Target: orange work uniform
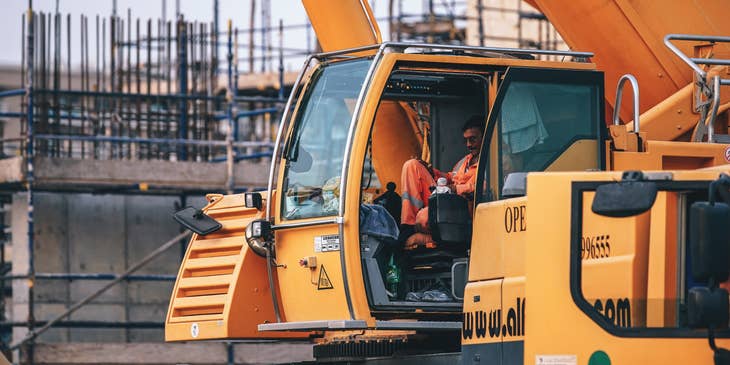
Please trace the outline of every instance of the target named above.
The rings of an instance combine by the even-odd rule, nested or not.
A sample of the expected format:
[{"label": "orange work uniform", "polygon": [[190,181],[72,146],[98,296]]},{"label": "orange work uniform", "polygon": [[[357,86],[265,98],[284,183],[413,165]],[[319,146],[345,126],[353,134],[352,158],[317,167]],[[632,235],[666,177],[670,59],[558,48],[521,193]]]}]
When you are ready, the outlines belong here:
[{"label": "orange work uniform", "polygon": [[475,180],[478,161],[472,154],[468,154],[458,162],[456,164],[451,172],[446,173],[433,169],[433,176],[425,165],[421,161],[414,159],[408,160],[403,166],[401,179],[402,187],[402,199],[401,224],[415,225],[417,212],[427,206],[431,191],[429,188],[436,185],[435,180],[440,177],[446,177],[449,183],[455,186],[455,193],[462,195],[467,195],[473,193],[475,188]]}]

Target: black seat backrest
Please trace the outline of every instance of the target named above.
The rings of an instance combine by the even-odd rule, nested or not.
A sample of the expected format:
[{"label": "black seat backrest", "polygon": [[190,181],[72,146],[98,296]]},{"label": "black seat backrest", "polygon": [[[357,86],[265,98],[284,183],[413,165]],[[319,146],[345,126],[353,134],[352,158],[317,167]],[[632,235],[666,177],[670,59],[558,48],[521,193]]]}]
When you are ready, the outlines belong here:
[{"label": "black seat backrest", "polygon": [[449,246],[451,245],[461,247],[468,245],[471,239],[472,223],[472,219],[469,210],[467,199],[457,194],[434,194],[429,199],[429,203],[428,220],[434,241],[438,244]]}]

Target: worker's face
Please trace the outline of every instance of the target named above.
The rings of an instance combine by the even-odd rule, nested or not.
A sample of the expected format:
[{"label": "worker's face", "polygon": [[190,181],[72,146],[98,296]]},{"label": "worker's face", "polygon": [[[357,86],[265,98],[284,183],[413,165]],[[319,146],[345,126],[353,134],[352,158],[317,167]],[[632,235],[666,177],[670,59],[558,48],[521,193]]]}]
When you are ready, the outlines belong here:
[{"label": "worker's face", "polygon": [[463,137],[465,141],[468,152],[475,157],[480,153],[480,150],[483,136],[481,131],[477,128],[470,128],[463,133]]}]

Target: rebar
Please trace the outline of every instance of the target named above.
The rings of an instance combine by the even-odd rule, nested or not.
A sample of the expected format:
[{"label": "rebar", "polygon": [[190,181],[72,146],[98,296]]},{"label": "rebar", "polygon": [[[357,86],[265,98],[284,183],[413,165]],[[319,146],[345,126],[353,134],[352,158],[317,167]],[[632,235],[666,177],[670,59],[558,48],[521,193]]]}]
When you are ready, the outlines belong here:
[{"label": "rebar", "polygon": [[[232,135],[234,140],[256,141],[266,137],[261,128],[251,128],[252,123],[267,123],[278,119],[283,89],[283,48],[280,41],[278,96],[270,97],[237,97],[238,81],[238,38],[234,43],[232,63],[234,82],[225,84],[230,90],[231,100],[217,92],[217,53],[222,46],[212,24],[178,20],[174,32],[170,22],[157,21],[156,34],[152,19],[135,19],[129,9],[124,20],[117,16],[106,18],[97,16],[90,22],[87,16],[81,15],[76,26],[69,15],[35,13],[32,26],[36,31],[32,41],[35,84],[33,88],[34,133],[54,137],[38,139],[32,151],[36,156],[79,159],[168,160],[218,161],[227,155],[226,149],[215,144],[182,144],[178,140],[209,141],[226,141],[225,122],[219,115],[227,115],[227,104],[234,103],[233,108],[248,111],[256,107],[269,112],[262,114],[254,114],[245,120],[236,118],[232,123],[237,132]],[[29,36],[25,36],[28,26],[23,28],[24,64],[21,71],[25,93]],[[248,149],[249,154],[255,155],[270,148],[264,144]],[[24,118],[21,126],[23,135],[27,135],[28,119]],[[3,112],[4,117],[21,115],[14,112]],[[0,93],[0,97],[11,97],[11,92]],[[71,43],[78,43],[77,51],[72,49]],[[28,106],[26,97],[22,106]],[[236,36],[240,30],[234,28]]]}]

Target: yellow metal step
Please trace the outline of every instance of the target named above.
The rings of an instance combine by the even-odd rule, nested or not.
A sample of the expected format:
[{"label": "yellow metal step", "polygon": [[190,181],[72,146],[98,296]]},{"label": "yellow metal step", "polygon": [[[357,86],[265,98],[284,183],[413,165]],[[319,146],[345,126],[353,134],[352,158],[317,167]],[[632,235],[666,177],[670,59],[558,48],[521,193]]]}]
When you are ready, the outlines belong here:
[{"label": "yellow metal step", "polygon": [[206,286],[210,286],[229,285],[232,279],[232,275],[214,275],[216,276],[196,277],[189,277],[181,278],[178,287],[184,289],[205,287]]},{"label": "yellow metal step", "polygon": [[181,278],[178,287],[177,298],[214,295],[223,294],[227,294],[229,289],[232,278],[232,275],[214,275],[216,276],[190,277]]},{"label": "yellow metal step", "polygon": [[203,240],[198,239],[192,242],[190,249],[190,259],[196,258],[211,257],[219,256],[238,255],[240,252],[244,244],[242,237],[234,236],[236,237],[226,237]]},{"label": "yellow metal step", "polygon": [[199,277],[219,275],[225,275],[232,274],[238,259],[238,255],[230,255],[227,256],[191,258],[186,261],[183,273],[183,277]]},{"label": "yellow metal step", "polygon": [[185,267],[187,269],[196,269],[216,267],[229,266],[233,266],[236,264],[238,257],[233,255],[228,256],[211,257],[199,258],[195,258],[187,260]]},{"label": "yellow metal step", "polygon": [[173,316],[169,321],[170,323],[191,322],[200,322],[214,320],[218,320],[222,318],[222,314],[201,314],[201,315]]},{"label": "yellow metal step", "polygon": [[177,309],[197,308],[212,307],[220,306],[222,308],[226,301],[227,295],[223,294],[218,295],[214,295],[194,297],[190,297],[176,298],[174,306],[176,310]]}]

